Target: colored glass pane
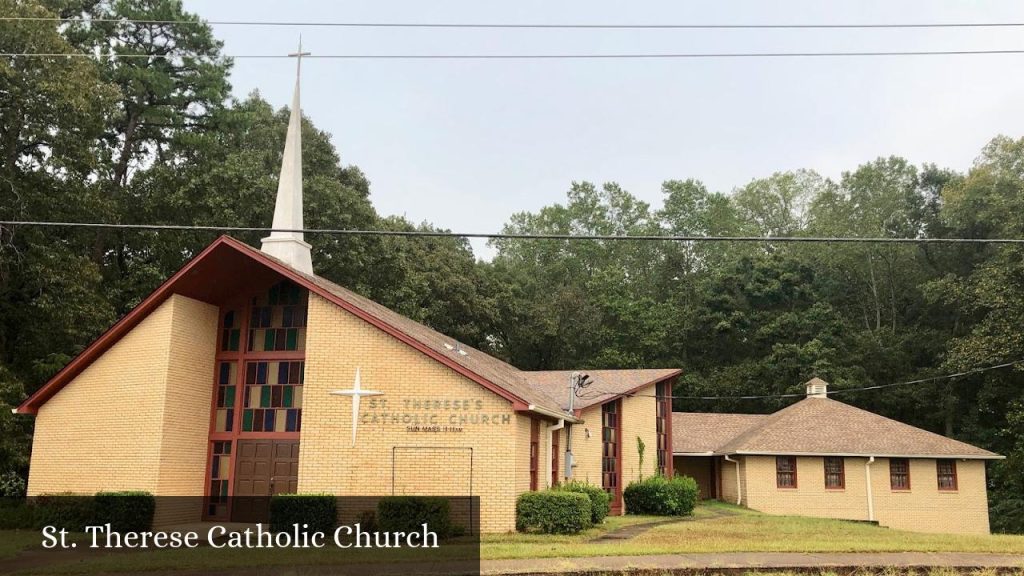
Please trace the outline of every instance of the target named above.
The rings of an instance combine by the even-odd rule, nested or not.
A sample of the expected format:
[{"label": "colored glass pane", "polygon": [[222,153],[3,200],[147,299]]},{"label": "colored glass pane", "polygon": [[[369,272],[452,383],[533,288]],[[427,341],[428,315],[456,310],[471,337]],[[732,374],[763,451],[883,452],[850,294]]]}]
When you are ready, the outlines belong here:
[{"label": "colored glass pane", "polygon": [[224,402],[224,406],[228,408],[233,408],[235,404],[235,396],[236,386],[226,386],[224,389],[225,395]]},{"label": "colored glass pane", "polygon": [[264,413],[264,430],[269,431],[274,430],[275,414],[275,410],[265,410]]},{"label": "colored glass pane", "polygon": [[231,329],[229,351],[239,351],[240,329]]},{"label": "colored glass pane", "polygon": [[253,410],[245,410],[243,414],[243,431],[252,431],[253,425]]},{"label": "colored glass pane", "polygon": [[260,388],[260,407],[267,407],[271,406],[271,387],[265,386]]},{"label": "colored glass pane", "polygon": [[289,369],[290,363],[286,362],[280,362],[278,365],[278,383],[281,384],[290,383],[289,374]]},{"label": "colored glass pane", "polygon": [[275,339],[276,331],[272,330],[266,330],[264,336],[264,350],[270,351],[275,349]]},{"label": "colored glass pane", "polygon": [[283,390],[282,406],[289,408],[293,407],[293,386],[286,386]]},{"label": "colored glass pane", "polygon": [[257,369],[256,384],[262,385],[267,383],[267,378],[268,366],[266,362],[257,363]]},{"label": "colored glass pane", "polygon": [[281,386],[273,386],[271,392],[271,407],[278,407],[282,406],[282,393],[283,391]]},{"label": "colored glass pane", "polygon": [[297,329],[292,328],[287,330],[286,343],[286,350],[297,350],[298,333]]},{"label": "colored glass pane", "polygon": [[297,431],[297,410],[288,410],[286,418],[286,431],[292,432]]}]

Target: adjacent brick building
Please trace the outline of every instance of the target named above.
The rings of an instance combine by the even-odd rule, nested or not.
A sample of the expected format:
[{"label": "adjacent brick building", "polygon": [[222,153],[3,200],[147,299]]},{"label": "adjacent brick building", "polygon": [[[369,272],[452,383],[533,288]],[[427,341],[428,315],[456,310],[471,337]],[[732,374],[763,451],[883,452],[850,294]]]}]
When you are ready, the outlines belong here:
[{"label": "adjacent brick building", "polygon": [[807,384],[808,398],[771,415],[674,413],[674,448],[675,470],[696,478],[705,498],[716,498],[773,514],[814,516],[876,522],[883,526],[922,532],[989,533],[985,461],[1001,457],[991,452],[883,417],[828,398],[827,383],[816,378]]}]

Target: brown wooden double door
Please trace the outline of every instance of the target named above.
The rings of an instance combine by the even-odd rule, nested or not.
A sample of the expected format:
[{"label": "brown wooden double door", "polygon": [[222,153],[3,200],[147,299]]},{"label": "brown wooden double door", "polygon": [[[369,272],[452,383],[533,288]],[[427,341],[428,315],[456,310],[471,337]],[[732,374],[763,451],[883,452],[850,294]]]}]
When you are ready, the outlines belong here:
[{"label": "brown wooden double door", "polygon": [[238,440],[237,447],[231,520],[237,522],[266,522],[268,519],[270,495],[297,492],[299,445],[299,440],[262,440]]}]

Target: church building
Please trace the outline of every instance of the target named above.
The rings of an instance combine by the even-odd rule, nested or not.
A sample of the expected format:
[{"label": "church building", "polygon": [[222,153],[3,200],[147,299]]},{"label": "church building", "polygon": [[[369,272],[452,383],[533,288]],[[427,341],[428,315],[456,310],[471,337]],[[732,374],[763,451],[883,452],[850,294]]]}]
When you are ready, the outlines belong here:
[{"label": "church building", "polygon": [[157,505],[155,525],[210,521],[265,522],[265,510],[239,503],[281,493],[322,493],[345,496],[426,495],[479,497],[481,532],[514,531],[516,497],[572,478],[602,487],[611,495],[613,514],[624,513],[622,490],[628,483],[655,474],[695,477],[704,495],[774,514],[801,514],[866,521],[908,530],[988,533],[985,461],[1001,456],[831,400],[824,381],[808,382],[808,398],[772,415],[672,413],[672,391],[679,369],[560,371],[526,372],[414,321],[313,273],[310,245],[303,238],[301,118],[297,78],[270,236],[256,249],[228,236],[220,237],[194,257],[15,410],[36,417],[28,486],[29,495],[142,489],[158,496],[188,496],[187,505]]},{"label": "church building", "polygon": [[[622,512],[622,486],[642,475],[672,474],[670,385],[680,370],[604,370],[588,372],[526,372],[402,316],[313,273],[310,247],[301,233],[303,218],[299,85],[296,81],[271,234],[258,250],[225,235],[210,244],[16,409],[36,417],[29,481],[29,495],[65,492],[90,494],[103,490],[145,490],[159,496],[205,496],[201,506],[157,506],[157,525],[205,520],[258,521],[260,514],[230,497],[289,493],[327,493],[343,496],[422,495],[479,496],[482,531],[513,531],[516,496],[572,477],[603,487],[611,494],[614,512]],[[649,446],[643,468],[636,439]]]}]

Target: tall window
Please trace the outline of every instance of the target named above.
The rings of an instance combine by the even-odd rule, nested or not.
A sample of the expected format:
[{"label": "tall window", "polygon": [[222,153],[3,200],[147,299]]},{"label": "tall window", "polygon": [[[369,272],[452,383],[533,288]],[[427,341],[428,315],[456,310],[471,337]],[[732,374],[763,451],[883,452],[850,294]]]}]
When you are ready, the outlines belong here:
[{"label": "tall window", "polygon": [[552,431],[551,444],[552,455],[551,468],[552,473],[551,477],[551,486],[557,486],[560,482],[559,471],[560,451],[560,430],[556,430]]},{"label": "tall window", "polygon": [[777,488],[797,488],[797,464],[796,457],[788,456],[780,456],[776,458],[777,476]]},{"label": "tall window", "polygon": [[938,489],[941,491],[956,491],[958,488],[956,461],[951,459],[941,459],[936,461]]},{"label": "tall window", "polygon": [[669,476],[672,472],[671,452],[668,444],[670,432],[672,408],[671,399],[672,386],[670,382],[656,383],[656,418],[657,440],[657,472],[664,476]]},{"label": "tall window", "polygon": [[620,470],[619,457],[619,420],[620,414],[619,401],[612,401],[602,405],[602,486],[612,497],[613,509],[618,503]]},{"label": "tall window", "polygon": [[911,490],[910,477],[909,460],[905,458],[894,458],[889,460],[890,464],[890,481],[892,490]]},{"label": "tall window", "polygon": [[845,473],[844,458],[840,457],[824,457],[824,477],[826,489],[841,489],[845,488]]},{"label": "tall window", "polygon": [[209,468],[206,517],[222,519],[230,515],[230,497],[234,492],[234,467],[241,440],[260,438],[298,439],[301,428],[301,415],[308,292],[290,281],[282,281],[256,294],[244,294],[221,308],[209,433]]},{"label": "tall window", "polygon": [[539,444],[539,439],[540,425],[539,421],[531,418],[530,456],[530,491],[538,491]]}]

